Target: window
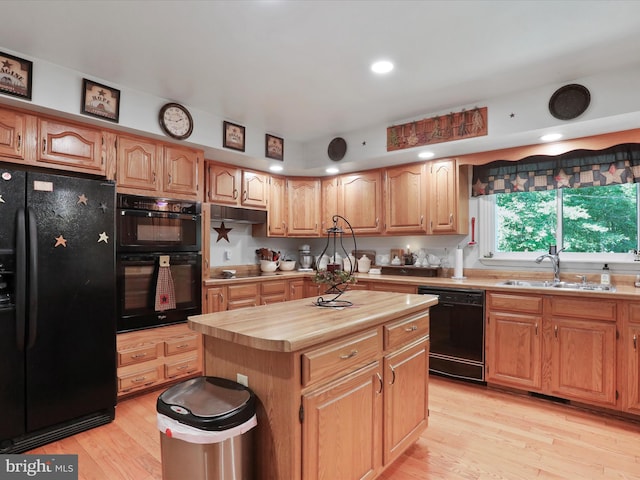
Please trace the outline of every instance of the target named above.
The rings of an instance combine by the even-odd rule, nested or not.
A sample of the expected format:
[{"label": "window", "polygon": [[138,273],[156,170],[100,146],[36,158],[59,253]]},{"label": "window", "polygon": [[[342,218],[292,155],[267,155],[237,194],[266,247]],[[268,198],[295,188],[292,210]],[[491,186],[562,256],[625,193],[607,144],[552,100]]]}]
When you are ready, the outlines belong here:
[{"label": "window", "polygon": [[564,246],[566,252],[585,253],[625,253],[638,247],[638,184],[625,183],[616,185],[558,189],[554,190],[495,194],[495,252],[546,252],[550,245]]}]

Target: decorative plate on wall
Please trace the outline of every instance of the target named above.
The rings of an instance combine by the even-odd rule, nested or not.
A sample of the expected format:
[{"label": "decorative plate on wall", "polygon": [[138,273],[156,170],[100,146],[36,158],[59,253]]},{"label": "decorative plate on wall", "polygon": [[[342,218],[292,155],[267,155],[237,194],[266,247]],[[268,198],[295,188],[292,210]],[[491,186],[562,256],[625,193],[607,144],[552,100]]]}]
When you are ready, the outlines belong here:
[{"label": "decorative plate on wall", "polygon": [[590,91],[585,87],[578,84],[570,84],[562,87],[555,91],[551,97],[549,103],[549,112],[556,118],[562,120],[570,120],[576,118],[586,111],[590,103]]},{"label": "decorative plate on wall", "polygon": [[336,137],[329,143],[328,150],[328,154],[329,158],[333,161],[340,161],[344,157],[346,153],[347,147],[346,141],[340,137]]}]

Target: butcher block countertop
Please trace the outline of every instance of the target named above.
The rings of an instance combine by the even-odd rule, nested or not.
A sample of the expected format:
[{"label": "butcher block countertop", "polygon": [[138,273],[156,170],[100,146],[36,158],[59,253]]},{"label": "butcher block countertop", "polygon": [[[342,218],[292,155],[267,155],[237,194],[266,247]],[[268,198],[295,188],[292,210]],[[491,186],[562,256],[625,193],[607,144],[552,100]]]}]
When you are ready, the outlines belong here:
[{"label": "butcher block countertop", "polygon": [[319,307],[314,305],[315,297],[242,309],[225,311],[188,317],[190,328],[203,334],[252,348],[276,352],[294,352],[371,327],[376,326],[405,315],[421,312],[437,303],[437,296],[367,291],[348,291],[339,298],[351,301],[353,306],[341,308]]}]

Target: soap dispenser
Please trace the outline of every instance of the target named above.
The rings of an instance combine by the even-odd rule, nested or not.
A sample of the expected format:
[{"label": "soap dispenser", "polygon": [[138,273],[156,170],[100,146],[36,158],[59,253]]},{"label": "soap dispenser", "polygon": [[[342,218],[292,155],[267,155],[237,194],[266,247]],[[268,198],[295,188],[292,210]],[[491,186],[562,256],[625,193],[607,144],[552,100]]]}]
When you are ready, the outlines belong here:
[{"label": "soap dispenser", "polygon": [[603,285],[609,285],[610,283],[610,273],[609,269],[608,264],[604,264],[604,266],[602,270],[600,283]]}]

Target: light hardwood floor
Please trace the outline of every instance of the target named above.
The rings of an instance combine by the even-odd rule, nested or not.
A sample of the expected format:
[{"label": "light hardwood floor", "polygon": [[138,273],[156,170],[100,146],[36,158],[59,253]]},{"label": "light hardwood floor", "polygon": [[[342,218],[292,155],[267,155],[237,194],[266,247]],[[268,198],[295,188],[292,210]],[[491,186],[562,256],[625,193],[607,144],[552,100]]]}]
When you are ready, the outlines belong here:
[{"label": "light hardwood floor", "polygon": [[[479,386],[433,377],[430,381],[430,425],[420,440],[386,471],[381,478],[387,480],[441,479],[446,480],[518,480],[522,479],[577,480],[640,480],[640,423],[596,414],[551,401],[504,393]],[[29,453],[79,453],[79,480],[161,480],[159,434],[157,430],[155,402],[159,391],[121,402],[117,408],[114,422],[34,450]]]}]

